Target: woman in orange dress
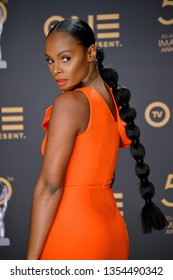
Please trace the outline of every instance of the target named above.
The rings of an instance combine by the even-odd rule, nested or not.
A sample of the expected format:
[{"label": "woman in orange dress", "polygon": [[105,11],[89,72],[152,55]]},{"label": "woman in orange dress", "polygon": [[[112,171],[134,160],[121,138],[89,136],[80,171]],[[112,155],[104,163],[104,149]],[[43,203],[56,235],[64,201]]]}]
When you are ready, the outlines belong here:
[{"label": "woman in orange dress", "polygon": [[[56,97],[53,105],[47,109],[43,124],[46,134],[42,144],[43,162],[40,174],[34,191],[29,242],[28,246],[27,259],[68,260],[90,260],[128,259],[129,251],[129,241],[125,223],[117,207],[111,188],[113,182],[119,147],[126,147],[132,142],[132,152],[136,160],[143,159],[143,152],[136,155],[135,145],[139,136],[139,131],[134,126],[135,132],[130,130],[134,127],[130,125],[135,117],[135,113],[132,109],[129,117],[129,111],[125,115],[124,119],[129,118],[128,138],[125,131],[125,124],[123,120],[123,110],[121,119],[115,98],[115,93],[122,95],[122,108],[129,109],[128,104],[130,94],[127,89],[118,87],[117,83],[118,77],[116,71],[109,67],[104,67],[102,63],[104,57],[103,52],[96,47],[94,35],[89,25],[81,20],[67,19],[55,25],[46,38],[45,49],[46,58],[52,75],[61,90],[61,94]],[[150,206],[153,193],[153,185],[147,191],[143,191],[143,197]],[[141,165],[137,166],[141,180],[146,184],[146,178],[149,172],[145,163],[145,172],[141,172]]]}]

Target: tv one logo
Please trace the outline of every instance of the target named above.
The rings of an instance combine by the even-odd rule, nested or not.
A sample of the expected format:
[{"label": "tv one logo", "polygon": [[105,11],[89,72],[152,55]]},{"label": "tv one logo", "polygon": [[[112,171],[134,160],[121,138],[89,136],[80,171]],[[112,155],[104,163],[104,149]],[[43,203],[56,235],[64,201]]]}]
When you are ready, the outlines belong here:
[{"label": "tv one logo", "polygon": [[145,111],[145,118],[148,124],[151,126],[158,128],[162,127],[168,123],[170,119],[171,113],[169,108],[165,103],[161,102],[157,101],[159,102],[154,102],[148,105]]},{"label": "tv one logo", "polygon": [[[120,24],[119,22],[120,18],[120,14],[116,13],[111,13],[113,14],[104,14],[92,15],[88,15],[87,20],[86,20],[94,32],[96,37],[96,44],[101,47],[121,47],[122,45],[120,42]],[[65,20],[62,16],[56,15],[48,18],[45,22],[44,27],[44,31],[45,35],[47,35],[50,29],[59,21]],[[72,19],[77,19],[80,17],[76,16],[71,16]]]}]

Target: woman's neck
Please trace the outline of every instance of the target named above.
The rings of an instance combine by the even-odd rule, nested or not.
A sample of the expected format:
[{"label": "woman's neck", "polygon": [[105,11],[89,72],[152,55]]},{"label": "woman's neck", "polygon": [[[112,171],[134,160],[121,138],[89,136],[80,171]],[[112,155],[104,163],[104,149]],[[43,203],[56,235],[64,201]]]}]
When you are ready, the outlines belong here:
[{"label": "woman's neck", "polygon": [[103,81],[95,64],[92,70],[91,70],[89,74],[86,78],[85,80],[84,80],[80,83],[79,83],[78,87],[86,87],[97,88],[99,85],[99,88],[102,83],[103,85]]}]

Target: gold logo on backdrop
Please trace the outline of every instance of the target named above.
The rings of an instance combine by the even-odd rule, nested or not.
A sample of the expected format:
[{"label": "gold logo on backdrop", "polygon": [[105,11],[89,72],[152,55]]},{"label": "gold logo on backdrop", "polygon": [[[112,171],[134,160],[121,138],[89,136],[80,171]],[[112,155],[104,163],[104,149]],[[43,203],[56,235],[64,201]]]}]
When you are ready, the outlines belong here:
[{"label": "gold logo on backdrop", "polygon": [[1,110],[1,129],[2,133],[0,133],[0,139],[25,139],[26,137],[24,134],[24,117],[23,115],[24,111],[23,107],[2,107]]},{"label": "gold logo on backdrop", "polygon": [[168,107],[165,103],[161,102],[154,102],[150,104],[149,104],[146,109],[145,112],[145,118],[148,124],[154,127],[158,128],[163,126],[167,124],[170,118],[170,111]]},{"label": "gold logo on backdrop", "polygon": [[50,29],[55,25],[53,24],[57,24],[55,23],[63,20],[64,20],[64,18],[60,16],[56,15],[49,17],[45,22],[43,29],[44,31],[45,36],[47,36],[47,33],[48,35]]},{"label": "gold logo on backdrop", "polygon": [[[1,1],[0,3],[0,39],[1,41],[1,37],[3,32],[3,25],[7,18],[7,11],[5,6]],[[7,63],[6,61],[2,59],[2,52],[1,43],[0,46],[0,69],[6,69],[7,67]]]},{"label": "gold logo on backdrop", "polygon": [[[120,24],[117,22],[114,21],[118,21],[120,17],[119,14],[107,14],[105,15],[98,15],[96,16],[97,20],[97,38],[100,39],[120,38],[120,31],[119,33]],[[110,31],[111,29],[112,31],[112,32]]]},{"label": "gold logo on backdrop", "polygon": [[[111,13],[113,14],[106,14],[92,15],[88,15],[88,23],[93,30],[95,34],[96,38],[96,44],[101,47],[122,47],[122,45],[120,41],[120,24],[119,22],[120,18],[120,14],[116,13]],[[50,17],[45,21],[44,28],[44,32],[46,36],[55,23],[64,19],[63,17],[58,15],[55,15]],[[76,19],[78,19],[78,16],[71,16],[71,18]]]},{"label": "gold logo on backdrop", "polygon": [[0,8],[2,11],[2,24],[4,24],[7,18],[7,10],[4,4],[0,1]]},{"label": "gold logo on backdrop", "polygon": [[[12,188],[10,183],[9,180],[6,179],[2,177],[0,177],[0,246],[9,246],[10,244],[10,242],[9,238],[5,237],[5,225],[4,220],[5,216],[8,206],[8,202],[11,197],[12,193]],[[11,179],[10,177],[9,179]]]},{"label": "gold logo on backdrop", "polygon": [[123,201],[123,193],[115,193],[112,195],[114,195],[116,202],[117,206],[119,209],[122,216],[124,216],[123,208],[124,206],[122,199]]},{"label": "gold logo on backdrop", "polygon": [[[169,194],[169,198],[163,198],[161,201],[162,202],[164,206],[173,208],[173,196],[170,195],[172,191],[173,187],[173,174],[168,174],[167,180],[166,181],[165,188],[164,188],[167,193],[167,197],[168,197],[168,192]],[[168,223],[168,225],[165,230],[165,234],[173,234],[173,218],[170,216],[166,216]],[[170,192],[167,191],[170,190]]]},{"label": "gold logo on backdrop", "polygon": [[166,227],[165,234],[173,234],[173,220],[172,216],[166,216],[168,222],[168,226]]},{"label": "gold logo on backdrop", "polygon": [[159,40],[158,41],[158,47],[160,48],[160,52],[163,53],[169,53],[173,52],[173,34],[162,34]]},{"label": "gold logo on backdrop", "polygon": [[[25,125],[21,124],[24,120],[23,115],[22,116],[23,112],[23,107],[4,107],[0,109],[3,115],[1,118],[2,126],[2,131],[19,131],[24,130],[24,126]],[[20,113],[21,114],[19,115],[16,115],[16,113]]]},{"label": "gold logo on backdrop", "polygon": [[[168,176],[165,187],[165,190],[172,189],[173,189],[173,174],[168,174]],[[169,207],[173,207],[173,198],[172,201],[168,201],[168,200],[164,198],[160,201],[166,206]]]},{"label": "gold logo on backdrop", "polygon": [[10,199],[12,195],[12,188],[10,183],[9,180],[6,179],[2,177],[0,177],[0,185],[1,189],[0,194],[0,205],[3,205],[4,204],[4,200],[7,195],[7,201],[10,200]]},{"label": "gold logo on backdrop", "polygon": [[[172,53],[173,51],[173,33],[171,34],[161,34],[160,38],[158,40],[158,48],[159,48],[161,53]],[[168,18],[160,16],[159,18],[158,16],[158,20],[162,25],[169,26],[173,24],[173,16],[172,18]],[[173,12],[173,0],[162,0],[162,8],[168,7],[167,8],[167,9],[169,12],[171,8]]]},{"label": "gold logo on backdrop", "polygon": [[[161,16],[158,18],[158,20],[159,22],[164,25],[169,25],[173,24],[173,18],[171,19],[166,19]],[[170,6],[171,7],[172,6],[173,8],[173,0],[163,0],[162,4],[162,8]]]}]

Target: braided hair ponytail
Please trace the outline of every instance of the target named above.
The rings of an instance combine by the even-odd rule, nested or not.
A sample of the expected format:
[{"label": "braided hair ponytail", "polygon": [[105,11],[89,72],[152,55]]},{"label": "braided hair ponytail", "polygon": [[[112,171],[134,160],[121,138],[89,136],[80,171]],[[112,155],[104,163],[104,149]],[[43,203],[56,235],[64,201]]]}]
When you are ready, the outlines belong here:
[{"label": "braided hair ponytail", "polygon": [[129,105],[131,95],[130,91],[126,88],[118,85],[118,75],[116,71],[112,67],[108,66],[104,66],[102,63],[104,59],[104,54],[103,49],[97,47],[97,55],[96,60],[99,72],[102,78],[112,89],[117,105],[120,109],[119,113],[121,118],[126,124],[126,133],[127,137],[131,140],[130,151],[132,156],[136,162],[135,168],[135,172],[139,179],[140,180],[139,185],[140,193],[142,197],[145,201],[144,207],[142,208],[141,217],[143,232],[146,233],[151,233],[152,229],[161,230],[167,226],[167,221],[165,217],[161,211],[156,204],[152,202],[155,191],[154,185],[152,183],[148,178],[150,173],[150,168],[148,164],[144,162],[145,154],[145,150],[144,146],[140,143],[140,130],[138,126],[134,122],[137,114],[135,109]]}]

